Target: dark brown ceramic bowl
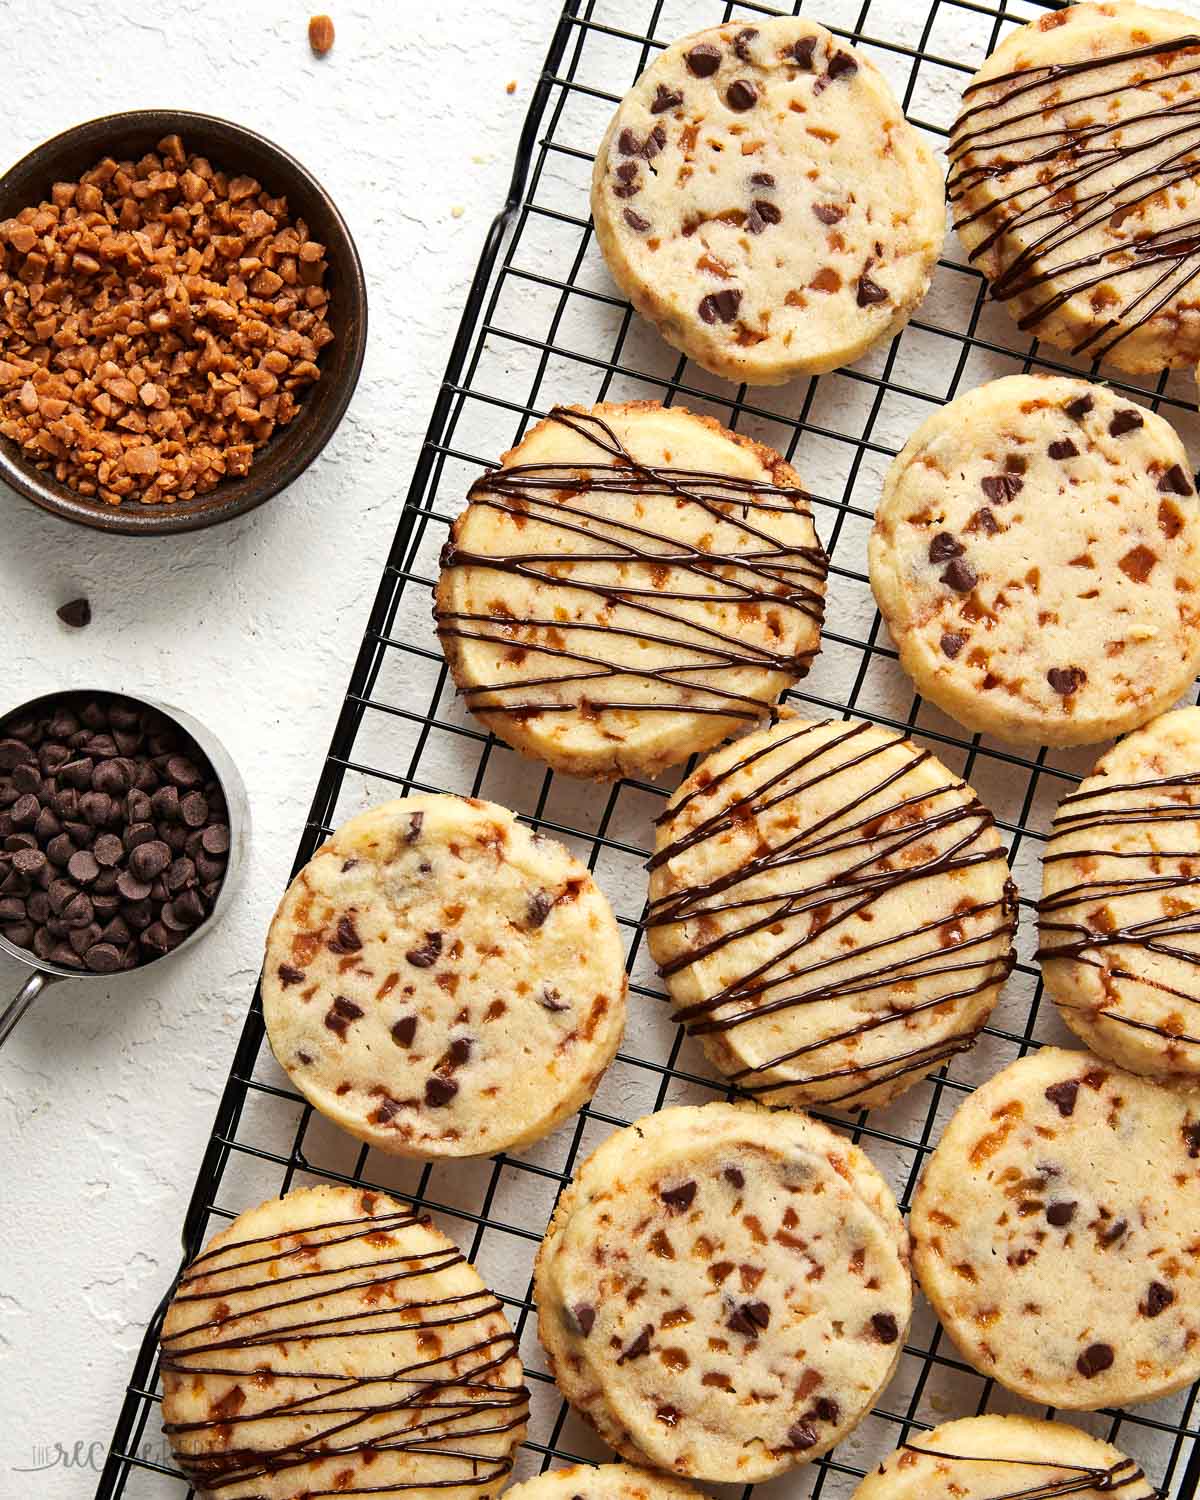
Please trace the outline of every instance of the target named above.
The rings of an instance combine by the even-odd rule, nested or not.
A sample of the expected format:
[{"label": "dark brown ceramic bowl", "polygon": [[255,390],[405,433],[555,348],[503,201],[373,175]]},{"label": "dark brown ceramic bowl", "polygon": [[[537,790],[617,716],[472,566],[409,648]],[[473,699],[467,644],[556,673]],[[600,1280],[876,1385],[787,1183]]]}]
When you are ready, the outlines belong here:
[{"label": "dark brown ceramic bowl", "polygon": [[167,135],[178,134],[189,152],[207,156],[219,168],[256,177],[270,193],[286,195],[291,214],[305,220],[312,235],[327,247],[331,301],[328,316],[336,338],[320,353],[321,379],[306,392],[299,413],[257,452],[249,472],[189,501],[151,505],[127,501],[116,507],[79,495],[25,458],[15,443],[0,437],[0,479],[40,507],[69,520],[110,532],[149,535],[183,532],[213,525],[250,511],[280,492],[310,465],[336,430],[355,388],[363,361],[367,331],[367,296],[362,268],[352,236],[331,198],[303,166],[274,143],[241,126],[212,116],[175,110],[141,110],[104,117],[73,127],[35,149],[0,177],[0,221],[16,215],[22,208],[48,199],[54,182],[75,180],[105,156],[138,159]]}]

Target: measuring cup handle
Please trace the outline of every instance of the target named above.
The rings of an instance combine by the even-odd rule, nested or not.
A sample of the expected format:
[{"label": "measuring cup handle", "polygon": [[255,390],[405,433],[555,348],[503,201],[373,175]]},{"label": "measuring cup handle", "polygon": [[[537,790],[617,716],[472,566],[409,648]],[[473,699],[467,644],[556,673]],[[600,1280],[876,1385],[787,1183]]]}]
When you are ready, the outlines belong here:
[{"label": "measuring cup handle", "polygon": [[33,972],[0,1017],[0,1045],[1,1047],[28,1008],[49,982],[47,976],[40,972]]}]

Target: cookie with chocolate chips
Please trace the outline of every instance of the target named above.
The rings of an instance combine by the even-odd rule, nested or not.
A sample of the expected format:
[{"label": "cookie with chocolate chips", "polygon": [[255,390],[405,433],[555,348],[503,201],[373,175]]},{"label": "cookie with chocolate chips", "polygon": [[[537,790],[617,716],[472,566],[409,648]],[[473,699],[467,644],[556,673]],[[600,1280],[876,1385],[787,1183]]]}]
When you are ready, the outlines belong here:
[{"label": "cookie with chocolate chips", "polygon": [[859,1485],[852,1500],[929,1500],[938,1495],[961,1500],[1047,1500],[1059,1494],[1094,1500],[1119,1492],[1124,1500],[1156,1500],[1156,1492],[1137,1463],[1106,1442],[1069,1424],[991,1413],[942,1423],[931,1431],[916,1433]]},{"label": "cookie with chocolate chips", "polygon": [[539,1333],[559,1389],[622,1457],[702,1481],[748,1483],[768,1479],[825,1453],[861,1420],[896,1369],[911,1314],[912,1293],[906,1236],[894,1198],[864,1152],[828,1128],[799,1113],[718,1103],[666,1109],[612,1135],[580,1168],[556,1209],[537,1259],[534,1286]]},{"label": "cookie with chocolate chips", "polygon": [[647,922],[649,945],[676,1005],[675,1018],[700,1038],[709,1057],[734,1083],[766,1104],[825,1104],[853,1110],[885,1104],[975,1041],[1015,960],[1016,894],[993,817],[963,781],[901,733],[860,722],[811,722],[788,716],[715,752],[681,785],[658,822]]},{"label": "cookie with chocolate chips", "polygon": [[499,1301],[458,1248],[425,1217],[375,1190],[325,1185],[295,1191],[245,1212],[209,1242],[183,1274],[161,1330],[162,1427],[176,1462],[199,1496],[230,1500],[305,1500],[344,1494],[436,1494],[446,1500],[487,1500],[502,1489],[525,1431],[528,1403],[516,1341]]},{"label": "cookie with chocolate chips", "polygon": [[1200,297],[1196,285],[1200,193],[1194,165],[1200,142],[1200,37],[1194,16],[1134,3],[1079,4],[1054,11],[1009,32],[968,85],[949,145],[948,195],[963,244],[1021,330],[1087,359],[1107,360],[1135,374],[1194,364],[1200,359]]},{"label": "cookie with chocolate chips", "polygon": [[692,1487],[668,1475],[621,1463],[604,1463],[597,1466],[575,1465],[548,1470],[507,1490],[505,1500],[703,1500]]},{"label": "cookie with chocolate chips", "polygon": [[605,779],[624,774],[652,776],[764,716],[786,688],[805,675],[819,647],[827,564],[798,475],[777,453],[700,415],[648,401],[555,410],[476,483],[443,551],[435,611],[440,639],[456,682],[473,712],[512,747],[570,773]]},{"label": "cookie with chocolate chips", "polygon": [[337,1124],[386,1153],[423,1158],[475,1156],[522,1148],[546,1134],[590,1097],[623,1035],[626,985],[623,948],[611,908],[587,871],[561,844],[526,830],[506,808],[472,798],[425,794],[380,805],[343,823],[293,880],[270,926],[262,982],[263,1011],[274,1054],[307,1099]]},{"label": "cookie with chocolate chips", "polygon": [[1200,708],[1189,707],[1162,715],[1109,749],[1082,784],[1060,801],[1044,856],[1039,952],[1045,984],[1067,1025],[1093,1050],[1131,1071],[1193,1084],[1200,1082],[1200,751]]},{"label": "cookie with chocolate chips", "polygon": [[968,1097],[951,1120],[923,1174],[909,1218],[915,1268],[923,1289],[960,1352],[976,1369],[1036,1404],[1084,1410],[1155,1400],[1200,1377],[1200,1266],[1195,1247],[1200,1214],[1200,1094],[1173,1090],[1105,1063],[1088,1053],[1045,1048],[1011,1064]]},{"label": "cookie with chocolate chips", "polygon": [[770,385],[845,365],[902,328],[924,296],[946,230],[941,174],[928,147],[908,123],[883,76],[867,58],[806,17],[731,21],[676,42],[657,57],[622,101],[596,154],[591,201],[598,242],[617,284],[666,340],[705,368],[733,381]]},{"label": "cookie with chocolate chips", "polygon": [[1200,522],[1193,479],[1183,444],[1166,420],[1101,386],[1074,378],[1019,375],[997,379],[956,399],[925,420],[889,468],[869,545],[870,581],[877,602],[917,690],[968,728],[1016,744],[1075,745],[1095,742],[1142,725],[1184,694],[1200,667]]}]

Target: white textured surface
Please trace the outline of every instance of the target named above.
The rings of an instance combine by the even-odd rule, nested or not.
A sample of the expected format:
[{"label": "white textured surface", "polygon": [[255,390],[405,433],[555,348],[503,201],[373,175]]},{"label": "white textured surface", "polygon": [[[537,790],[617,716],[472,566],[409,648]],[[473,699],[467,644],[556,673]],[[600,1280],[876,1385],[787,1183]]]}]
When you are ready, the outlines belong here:
[{"label": "white textured surface", "polygon": [[[46,516],[0,487],[0,698],[5,706],[56,686],[96,684],[143,692],[186,707],[221,736],[245,776],[256,825],[242,899],[221,928],[185,956],[110,988],[103,981],[50,989],[0,1053],[0,1136],[4,1151],[0,1248],[0,1497],[57,1499],[91,1494],[96,1475],[60,1468],[22,1477],[38,1446],[107,1444],[140,1333],[177,1266],[180,1224],[260,962],[262,934],[286,877],[487,224],[505,194],[522,118],[558,7],[550,0],[330,3],[338,38],[327,60],[313,61],[306,40],[309,7],[275,0],[206,0],[202,6],[134,0],[0,0],[1,169],[56,131],[95,115],[136,107],[175,106],[223,115],[265,132],[300,158],[333,194],[356,236],[371,288],[371,338],[364,373],[348,417],[321,459],[290,491],[253,515],[204,533],[158,540],[100,536]],[[95,616],[87,631],[71,632],[55,619],[56,606],[85,593]],[[0,960],[4,990],[16,988],[20,973]]]}]

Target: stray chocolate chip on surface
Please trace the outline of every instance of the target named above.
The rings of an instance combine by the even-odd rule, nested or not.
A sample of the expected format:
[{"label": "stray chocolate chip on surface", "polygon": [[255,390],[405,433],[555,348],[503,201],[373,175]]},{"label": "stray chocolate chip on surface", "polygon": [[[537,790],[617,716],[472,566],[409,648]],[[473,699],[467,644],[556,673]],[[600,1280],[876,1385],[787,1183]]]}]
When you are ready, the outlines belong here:
[{"label": "stray chocolate chip on surface", "polygon": [[86,597],[79,597],[60,606],[56,612],[58,618],[67,626],[77,629],[84,628],[90,624],[92,617],[90,602]]}]

